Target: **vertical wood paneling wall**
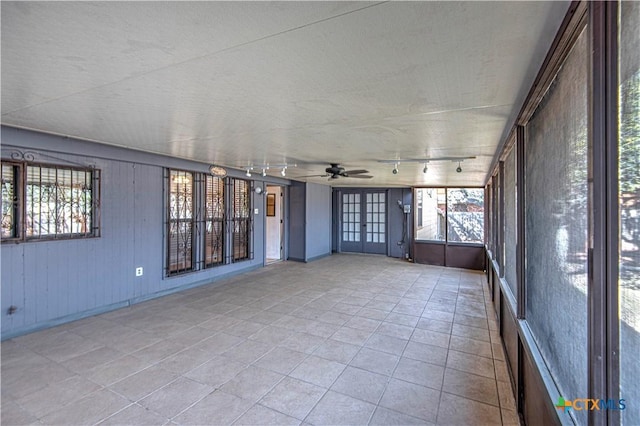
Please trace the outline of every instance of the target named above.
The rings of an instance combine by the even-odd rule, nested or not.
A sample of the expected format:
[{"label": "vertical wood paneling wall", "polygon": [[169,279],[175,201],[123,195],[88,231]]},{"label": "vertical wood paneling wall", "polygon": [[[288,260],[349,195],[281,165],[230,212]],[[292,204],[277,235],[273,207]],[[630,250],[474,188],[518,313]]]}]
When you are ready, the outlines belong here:
[{"label": "vertical wood paneling wall", "polygon": [[[189,287],[210,283],[222,277],[264,266],[264,196],[252,192],[253,208],[259,208],[259,214],[254,216],[254,257],[250,260],[171,277],[164,276],[164,216],[166,209],[163,172],[165,167],[202,172],[206,172],[209,165],[61,137],[6,127],[2,127],[2,157],[7,158],[14,150],[34,152],[37,161],[54,164],[64,164],[69,161],[95,167],[101,170],[100,218],[101,226],[100,238],[14,243],[2,243],[1,248],[1,290],[2,340],[8,338],[120,307]],[[260,177],[254,184],[263,186],[265,182],[289,186],[290,180]],[[144,267],[143,277],[135,277],[135,267]],[[242,171],[230,171],[230,176],[244,178]],[[6,314],[10,305],[19,308],[13,315]],[[323,234],[330,238],[330,224]],[[330,189],[326,189],[327,199],[330,207]]]}]

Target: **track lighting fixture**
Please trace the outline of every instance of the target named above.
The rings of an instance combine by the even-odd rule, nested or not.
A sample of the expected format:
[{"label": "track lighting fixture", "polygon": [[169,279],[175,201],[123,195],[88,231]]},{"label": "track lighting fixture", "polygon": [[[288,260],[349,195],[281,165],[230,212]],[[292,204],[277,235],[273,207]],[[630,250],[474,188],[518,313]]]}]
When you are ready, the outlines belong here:
[{"label": "track lighting fixture", "polygon": [[251,178],[253,170],[257,173],[260,173],[262,177],[267,177],[267,170],[280,170],[281,176],[286,177],[286,169],[289,167],[297,167],[297,164],[291,164],[285,163],[281,164],[259,163],[258,164],[252,163],[251,165],[242,167],[246,170],[246,176]]},{"label": "track lighting fixture", "polygon": [[378,160],[379,163],[394,164],[393,174],[398,174],[398,167],[400,163],[419,163],[424,164],[422,171],[426,174],[428,170],[428,163],[434,162],[445,161],[457,162],[459,166],[455,169],[458,173],[462,173],[461,162],[469,160],[477,158],[474,156],[445,156],[441,157],[414,158],[400,159]]}]

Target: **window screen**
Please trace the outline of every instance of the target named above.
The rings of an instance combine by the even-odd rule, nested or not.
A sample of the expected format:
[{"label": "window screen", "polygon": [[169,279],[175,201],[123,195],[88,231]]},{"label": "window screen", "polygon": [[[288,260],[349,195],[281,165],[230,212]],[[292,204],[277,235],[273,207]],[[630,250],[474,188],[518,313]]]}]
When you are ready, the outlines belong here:
[{"label": "window screen", "polygon": [[[526,169],[526,275],[527,291],[526,318],[542,355],[562,395],[569,398],[588,395],[587,382],[587,310],[588,184],[588,75],[589,57],[588,30],[583,30],[551,86],[527,126]],[[586,412],[574,411],[579,423],[587,424]]]},{"label": "window screen", "polygon": [[[619,96],[619,214],[620,233],[619,238],[619,304],[620,326],[620,398],[627,400],[628,408],[620,413],[623,425],[640,425],[640,409],[637,409],[640,398],[640,364],[637,357],[640,352],[640,2],[620,2]],[[636,409],[630,409],[633,404]]]},{"label": "window screen", "polygon": [[504,266],[503,268],[505,280],[515,296],[517,296],[516,267],[516,254],[517,234],[516,219],[517,215],[516,208],[516,190],[517,186],[516,179],[516,147],[514,146],[508,155],[504,163],[504,260]]}]

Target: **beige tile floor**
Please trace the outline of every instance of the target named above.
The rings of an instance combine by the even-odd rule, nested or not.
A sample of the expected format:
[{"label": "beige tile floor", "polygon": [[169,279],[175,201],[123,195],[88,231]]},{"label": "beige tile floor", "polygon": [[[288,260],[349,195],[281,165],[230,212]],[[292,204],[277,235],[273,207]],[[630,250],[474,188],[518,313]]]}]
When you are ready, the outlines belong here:
[{"label": "beige tile floor", "polygon": [[518,423],[500,339],[483,274],[475,272],[414,264],[381,256],[336,255],[308,264],[283,262],[230,279],[17,338],[2,343],[2,424],[118,425],[229,424],[243,425],[264,424],[383,424],[494,425]]}]

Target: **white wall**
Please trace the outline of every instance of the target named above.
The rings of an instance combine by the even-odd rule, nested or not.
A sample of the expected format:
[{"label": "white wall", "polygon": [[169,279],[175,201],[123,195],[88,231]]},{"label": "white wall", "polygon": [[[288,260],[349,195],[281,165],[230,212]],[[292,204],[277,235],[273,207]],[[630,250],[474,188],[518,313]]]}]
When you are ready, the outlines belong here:
[{"label": "white wall", "polygon": [[[267,259],[281,259],[280,249],[282,236],[281,235],[281,225],[282,213],[281,209],[282,201],[282,188],[279,186],[267,186],[266,194],[275,194],[276,198],[275,209],[275,216],[266,216],[266,255]],[[265,205],[265,215],[266,213],[266,203]]]}]

